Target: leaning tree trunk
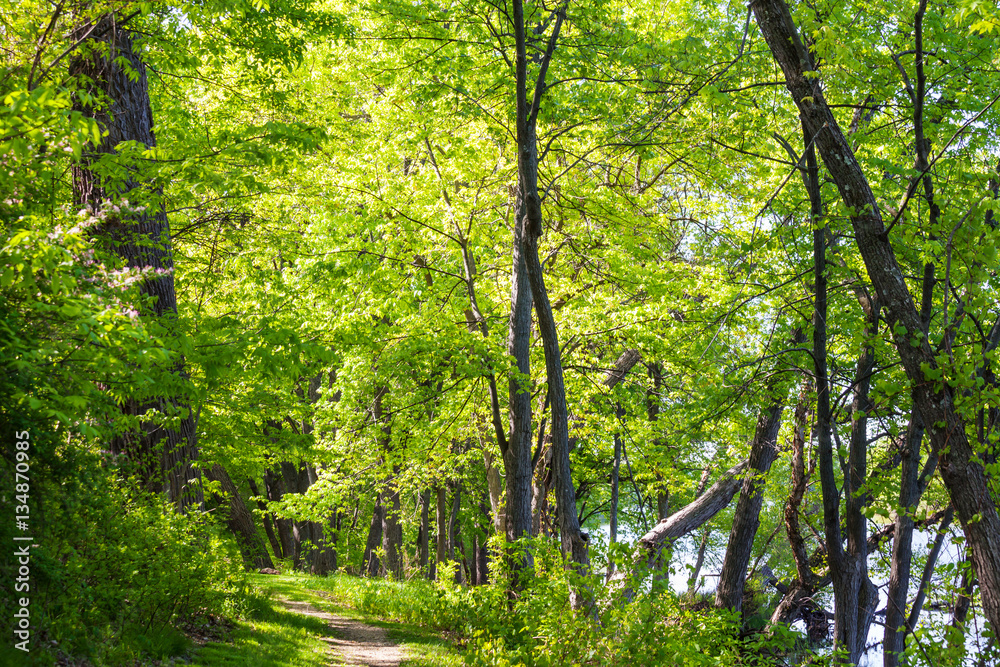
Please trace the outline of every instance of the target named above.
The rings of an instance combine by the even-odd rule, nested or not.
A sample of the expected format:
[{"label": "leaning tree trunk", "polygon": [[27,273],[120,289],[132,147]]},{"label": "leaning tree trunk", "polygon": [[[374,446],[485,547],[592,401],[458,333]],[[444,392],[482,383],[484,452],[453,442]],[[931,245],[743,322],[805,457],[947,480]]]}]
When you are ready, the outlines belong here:
[{"label": "leaning tree trunk", "polygon": [[241,497],[238,490],[223,467],[219,464],[215,464],[206,474],[211,481],[218,482],[224,495],[223,501],[229,504],[225,512],[227,525],[235,537],[245,564],[248,568],[275,568],[266,547],[257,530],[252,516]]},{"label": "leaning tree trunk", "polygon": [[748,465],[748,461],[744,460],[724,473],[721,478],[707,490],[686,506],[660,522],[638,540],[631,559],[631,568],[618,571],[609,581],[609,590],[614,593],[620,593],[624,600],[631,601],[635,591],[628,584],[628,578],[654,567],[663,549],[668,548],[677,539],[708,522],[720,511],[729,505],[733,497],[741,485],[743,473]]},{"label": "leaning tree trunk", "polygon": [[[140,182],[134,169],[126,168],[127,175],[121,182],[108,182],[91,166],[103,156],[116,154],[119,143],[133,140],[150,149],[156,145],[145,65],[133,47],[130,33],[116,24],[117,16],[112,13],[76,29],[75,37],[81,40],[80,54],[71,61],[70,71],[94,101],[109,103],[104,107],[81,101],[85,97],[77,95],[76,109],[96,120],[104,135],[100,145],[88,147],[78,167],[73,170],[75,198],[104,219],[96,233],[107,249],[120,257],[129,268],[142,272],[141,295],[152,299],[152,309],[143,311],[140,316],[157,321],[171,329],[177,315],[170,231],[161,188]],[[142,419],[141,429],[118,436],[110,443],[115,454],[125,454],[136,466],[146,489],[165,493],[181,512],[203,504],[199,470],[193,465],[197,458],[193,420],[189,409],[172,397],[158,395],[154,389],[146,395],[129,397],[121,406],[124,413]],[[186,413],[177,428],[167,427],[145,417],[152,411]],[[184,375],[183,360],[170,369],[178,375]],[[130,194],[133,201],[127,207],[125,201]],[[145,210],[140,210],[140,204],[150,202]]]},{"label": "leaning tree trunk", "polygon": [[749,458],[749,465],[745,473],[734,516],[733,524],[717,588],[715,602],[716,606],[730,609],[737,612],[741,611],[747,569],[760,520],[760,513],[763,502],[763,490],[766,477],[777,455],[777,440],[785,401],[777,399],[770,408],[759,415]]},{"label": "leaning tree trunk", "polygon": [[280,560],[284,557],[279,540],[278,540],[272,524],[273,515],[267,511],[267,507],[264,501],[260,499],[261,495],[259,488],[253,478],[249,478],[248,482],[251,494],[259,499],[257,501],[258,509],[260,510],[266,534],[274,554],[275,558]]},{"label": "leaning tree trunk", "polygon": [[789,91],[851,216],[856,241],[871,281],[885,310],[888,329],[892,331],[896,349],[913,389],[914,400],[924,420],[932,450],[938,457],[940,471],[972,552],[972,560],[979,579],[985,616],[993,628],[1000,628],[1000,517],[990,491],[985,472],[967,435],[965,422],[956,409],[954,389],[946,384],[927,381],[927,374],[938,372],[939,366],[906,283],[880,212],[880,208],[867,180],[826,101],[809,54],[802,44],[785,0],[759,0],[750,4],[762,33],[783,73]]}]

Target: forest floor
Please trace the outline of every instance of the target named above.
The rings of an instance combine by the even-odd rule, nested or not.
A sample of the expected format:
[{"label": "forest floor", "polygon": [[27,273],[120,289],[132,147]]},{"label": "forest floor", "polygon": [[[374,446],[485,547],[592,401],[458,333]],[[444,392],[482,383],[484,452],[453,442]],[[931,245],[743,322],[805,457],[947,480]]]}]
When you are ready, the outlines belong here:
[{"label": "forest floor", "polygon": [[460,651],[437,633],[419,626],[389,622],[363,614],[350,606],[350,600],[334,600],[324,589],[322,578],[301,575],[254,575],[254,583],[267,594],[268,604],[251,615],[250,619],[238,622],[227,641],[207,644],[196,649],[193,665],[200,667],[456,667],[463,663]]}]

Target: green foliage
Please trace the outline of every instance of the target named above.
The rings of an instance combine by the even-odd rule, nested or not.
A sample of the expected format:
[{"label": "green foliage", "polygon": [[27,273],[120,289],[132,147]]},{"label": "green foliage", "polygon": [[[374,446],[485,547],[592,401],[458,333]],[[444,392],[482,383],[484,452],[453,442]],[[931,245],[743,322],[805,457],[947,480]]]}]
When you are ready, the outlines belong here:
[{"label": "green foliage", "polygon": [[341,574],[309,583],[330,592],[336,602],[355,606],[359,611],[396,622],[415,623],[457,634],[464,649],[466,664],[485,666],[549,666],[579,664],[610,665],[714,665],[769,664],[767,656],[777,658],[790,648],[792,639],[786,633],[772,638],[762,635],[740,642],[734,620],[726,613],[707,607],[688,608],[671,594],[640,593],[631,605],[608,604],[610,593],[596,576],[585,581],[599,601],[595,617],[570,611],[568,596],[569,573],[553,543],[537,539],[534,544],[535,563],[533,572],[511,598],[510,583],[501,566],[495,565],[491,571],[494,581],[488,585],[469,588],[453,585],[447,577],[434,584],[420,579],[395,582],[355,578]]}]

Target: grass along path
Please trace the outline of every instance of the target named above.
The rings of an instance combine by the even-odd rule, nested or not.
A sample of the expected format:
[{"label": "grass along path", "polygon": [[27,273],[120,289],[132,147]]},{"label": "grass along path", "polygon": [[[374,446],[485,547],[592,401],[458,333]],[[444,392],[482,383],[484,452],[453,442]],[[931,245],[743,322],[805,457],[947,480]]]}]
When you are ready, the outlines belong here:
[{"label": "grass along path", "polygon": [[[397,661],[384,664],[402,667],[456,667],[463,663],[461,653],[437,633],[416,625],[386,622],[367,616],[348,606],[334,602],[329,594],[321,591],[330,580],[304,575],[254,575],[254,581],[267,596],[247,621],[238,622],[229,642],[209,644],[198,649],[192,665],[200,667],[321,667],[345,665],[382,665],[376,662],[350,662],[357,657],[342,651],[356,641],[347,626],[363,625],[376,632],[384,632],[384,641],[398,646],[399,656]],[[326,615],[337,620],[338,627],[332,627]],[[316,613],[300,613],[309,608]]]}]

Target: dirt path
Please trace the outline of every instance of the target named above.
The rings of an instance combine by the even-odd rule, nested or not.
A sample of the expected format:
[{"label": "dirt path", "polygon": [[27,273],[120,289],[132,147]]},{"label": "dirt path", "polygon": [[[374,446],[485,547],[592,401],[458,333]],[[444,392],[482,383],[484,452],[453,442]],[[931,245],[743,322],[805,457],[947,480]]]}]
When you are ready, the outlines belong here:
[{"label": "dirt path", "polygon": [[385,629],[367,625],[359,621],[327,613],[319,610],[307,603],[287,600],[281,600],[282,604],[291,611],[323,620],[329,625],[335,635],[321,638],[339,654],[343,656],[345,665],[371,667],[398,667],[404,656],[403,650],[397,645],[388,640]]}]

